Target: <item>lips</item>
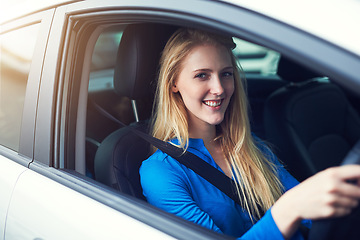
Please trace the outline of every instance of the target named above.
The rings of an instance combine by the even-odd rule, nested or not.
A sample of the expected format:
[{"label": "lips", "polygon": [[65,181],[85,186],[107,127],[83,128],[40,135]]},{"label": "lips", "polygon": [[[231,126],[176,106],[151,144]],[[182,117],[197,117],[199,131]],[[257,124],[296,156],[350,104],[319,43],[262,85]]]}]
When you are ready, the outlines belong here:
[{"label": "lips", "polygon": [[211,107],[217,107],[221,105],[222,101],[222,99],[218,99],[220,100],[207,100],[203,101],[204,104]]}]

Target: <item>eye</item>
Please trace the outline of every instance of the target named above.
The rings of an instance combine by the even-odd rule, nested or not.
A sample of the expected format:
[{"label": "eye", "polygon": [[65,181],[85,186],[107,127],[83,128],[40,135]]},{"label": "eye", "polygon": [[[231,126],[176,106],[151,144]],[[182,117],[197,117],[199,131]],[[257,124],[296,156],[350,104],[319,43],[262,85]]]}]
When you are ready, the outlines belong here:
[{"label": "eye", "polygon": [[233,76],[233,72],[227,71],[225,72],[224,73],[223,71],[222,76],[226,78],[228,77],[232,77]]},{"label": "eye", "polygon": [[208,76],[207,75],[206,73],[199,73],[195,75],[195,78],[204,79]]}]

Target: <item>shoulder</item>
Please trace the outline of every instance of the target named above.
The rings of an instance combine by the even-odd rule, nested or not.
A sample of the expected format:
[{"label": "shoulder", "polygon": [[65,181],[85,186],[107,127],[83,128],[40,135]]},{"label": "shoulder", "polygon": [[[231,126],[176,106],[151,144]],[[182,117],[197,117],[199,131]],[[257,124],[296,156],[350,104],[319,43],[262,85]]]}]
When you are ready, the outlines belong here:
[{"label": "shoulder", "polygon": [[140,172],[147,170],[160,168],[158,169],[167,169],[165,168],[173,169],[174,166],[172,165],[176,164],[176,160],[171,157],[165,153],[160,150],[157,150],[156,152],[152,154],[149,158],[143,161],[140,170]]},{"label": "shoulder", "polygon": [[168,155],[159,150],[158,150],[148,158],[149,159],[144,160],[141,166],[139,171],[140,175],[142,181],[146,180],[153,181],[161,181],[169,179],[173,179],[182,175],[183,169],[179,162]]},{"label": "shoulder", "polygon": [[168,195],[171,193],[189,192],[189,184],[186,170],[181,166],[179,162],[168,155],[159,150],[156,152],[147,159],[143,161],[139,171],[140,175],[140,180],[143,190],[144,195],[151,204],[157,205],[173,196]]}]

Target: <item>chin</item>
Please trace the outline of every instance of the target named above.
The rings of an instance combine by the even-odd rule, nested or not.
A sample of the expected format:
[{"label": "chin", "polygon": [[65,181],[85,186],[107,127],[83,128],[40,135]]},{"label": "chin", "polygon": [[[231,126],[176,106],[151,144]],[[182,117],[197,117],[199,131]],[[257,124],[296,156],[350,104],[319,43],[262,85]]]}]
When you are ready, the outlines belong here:
[{"label": "chin", "polygon": [[221,122],[222,124],[222,122],[224,118],[219,119],[214,120],[207,122],[211,125],[219,125]]}]

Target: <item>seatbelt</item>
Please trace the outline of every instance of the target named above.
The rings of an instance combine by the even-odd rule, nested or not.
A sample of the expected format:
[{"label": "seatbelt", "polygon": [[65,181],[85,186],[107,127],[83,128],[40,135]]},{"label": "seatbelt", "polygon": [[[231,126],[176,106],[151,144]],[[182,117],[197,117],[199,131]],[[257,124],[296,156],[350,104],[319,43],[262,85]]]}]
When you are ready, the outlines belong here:
[{"label": "seatbelt", "polygon": [[[240,198],[236,193],[236,185],[234,180],[228,177],[223,173],[199,157],[192,153],[184,150],[173,145],[169,143],[156,138],[150,135],[131,126],[128,126],[113,116],[97,104],[93,102],[94,105],[97,109],[99,111],[107,117],[124,127],[127,128],[140,137],[162,151],[175,159],[182,164],[190,169],[213,185],[220,190],[239,205],[242,206],[240,199],[244,199],[243,195],[240,191]],[[258,207],[259,211],[262,209]]]}]

